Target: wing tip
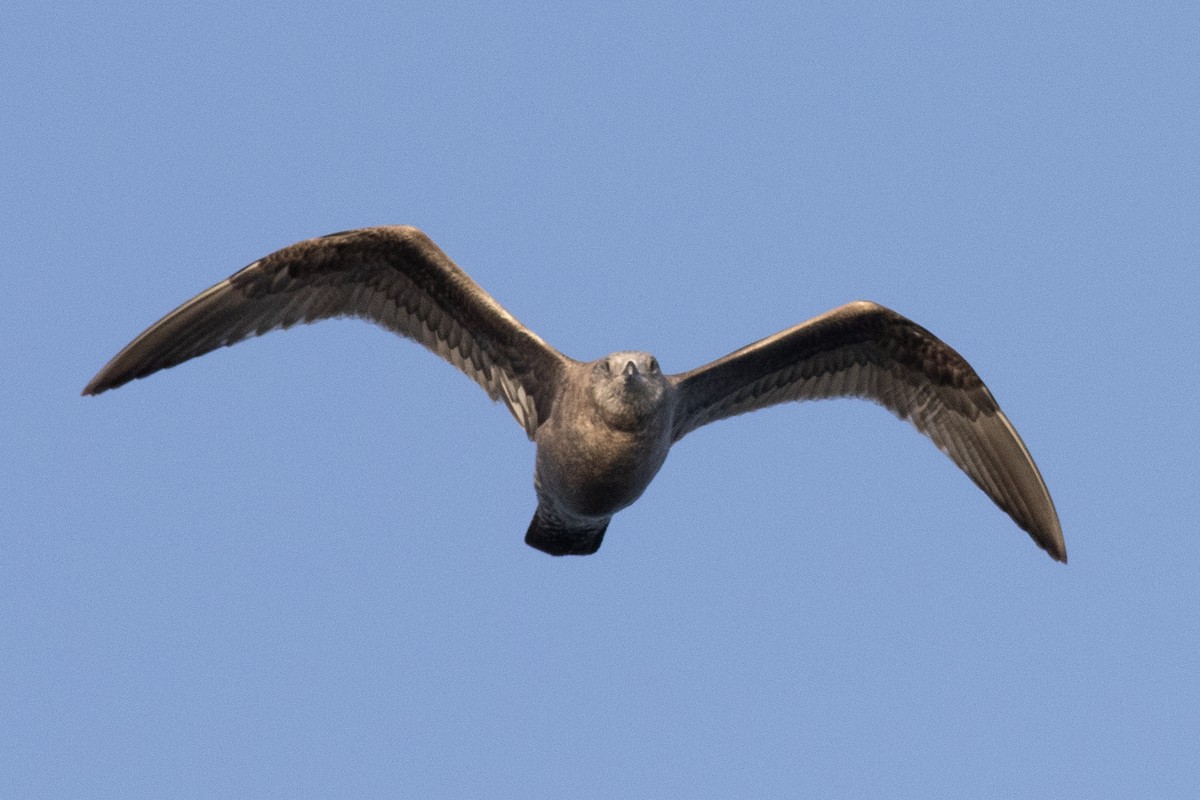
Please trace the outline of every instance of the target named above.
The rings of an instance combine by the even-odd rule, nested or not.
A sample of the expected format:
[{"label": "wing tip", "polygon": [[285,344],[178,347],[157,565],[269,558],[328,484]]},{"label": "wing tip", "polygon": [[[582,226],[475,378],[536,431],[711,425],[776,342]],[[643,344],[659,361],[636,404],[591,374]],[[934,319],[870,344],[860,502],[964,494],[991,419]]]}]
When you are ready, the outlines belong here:
[{"label": "wing tip", "polygon": [[1044,549],[1050,557],[1056,561],[1064,564],[1068,562],[1067,550],[1060,520],[1048,490],[1030,456],[1028,464],[1032,465],[1039,482],[1046,506],[1036,513],[1040,519],[1031,526],[1028,530],[1040,547]]},{"label": "wing tip", "polygon": [[92,378],[82,391],[80,396],[94,396],[119,387],[143,376],[139,374],[131,374],[127,371],[111,369],[113,365],[109,364]]},{"label": "wing tip", "polygon": [[83,397],[99,395],[108,389],[113,387],[107,380],[103,380],[103,374],[101,373],[94,377],[84,388],[81,393]]},{"label": "wing tip", "polygon": [[1053,539],[1045,545],[1043,547],[1053,560],[1063,564],[1068,564],[1068,557],[1064,542],[1060,533]]},{"label": "wing tip", "polygon": [[1022,526],[1038,546],[1046,552],[1053,560],[1064,564],[1068,563],[1068,557],[1064,539],[1059,521],[1055,515],[1051,524],[1045,525]]}]

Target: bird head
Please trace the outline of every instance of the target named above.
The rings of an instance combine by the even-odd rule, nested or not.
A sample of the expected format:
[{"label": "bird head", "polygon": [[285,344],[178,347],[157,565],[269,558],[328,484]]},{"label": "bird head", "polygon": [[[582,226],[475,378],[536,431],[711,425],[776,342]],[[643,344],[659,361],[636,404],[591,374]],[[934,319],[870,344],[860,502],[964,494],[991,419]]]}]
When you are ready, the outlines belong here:
[{"label": "bird head", "polygon": [[615,352],[592,363],[591,374],[591,393],[594,401],[607,421],[614,426],[625,429],[640,427],[644,420],[657,411],[666,398],[669,385],[655,358],[649,353],[633,351]]}]

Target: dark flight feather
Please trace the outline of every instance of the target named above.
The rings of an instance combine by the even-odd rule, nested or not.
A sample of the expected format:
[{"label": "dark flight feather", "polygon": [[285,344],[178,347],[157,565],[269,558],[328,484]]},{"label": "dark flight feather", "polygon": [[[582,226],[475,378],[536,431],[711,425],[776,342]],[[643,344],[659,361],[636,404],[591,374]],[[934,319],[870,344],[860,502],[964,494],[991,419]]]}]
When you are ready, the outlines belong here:
[{"label": "dark flight feather", "polygon": [[363,318],[420,343],[463,371],[495,399],[502,399],[530,437],[548,416],[566,358],[514,319],[422,232],[413,227],[395,226],[354,230],[303,241],[264,257],[180,306],[140,335],[105,366],[85,388],[83,394],[96,394],[269,330],[330,318],[349,316]]},{"label": "dark flight feather", "polygon": [[977,374],[957,352],[922,327],[891,310],[865,301],[846,305],[750,345],[712,363],[671,378],[680,394],[673,427],[674,440],[710,422],[784,402],[856,396],[881,404],[925,434],[1054,559],[1066,562],[1066,553],[1059,520],[1047,488],[1028,450]]}]

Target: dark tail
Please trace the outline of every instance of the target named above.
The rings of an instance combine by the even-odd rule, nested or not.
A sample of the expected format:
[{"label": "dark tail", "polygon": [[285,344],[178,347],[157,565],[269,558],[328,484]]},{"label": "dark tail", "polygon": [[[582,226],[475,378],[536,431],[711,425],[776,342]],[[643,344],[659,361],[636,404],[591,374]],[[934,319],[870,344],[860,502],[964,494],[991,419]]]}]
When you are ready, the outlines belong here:
[{"label": "dark tail", "polygon": [[591,555],[599,549],[605,532],[611,518],[606,518],[592,523],[570,525],[542,518],[539,511],[534,515],[525,537],[525,541],[529,546],[555,556],[570,555]]}]

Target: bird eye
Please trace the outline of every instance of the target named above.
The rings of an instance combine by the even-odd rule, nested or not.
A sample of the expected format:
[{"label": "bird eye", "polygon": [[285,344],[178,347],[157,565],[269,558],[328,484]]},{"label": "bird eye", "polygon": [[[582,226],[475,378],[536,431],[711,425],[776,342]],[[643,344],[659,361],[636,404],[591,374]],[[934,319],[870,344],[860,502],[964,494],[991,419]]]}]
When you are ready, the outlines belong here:
[{"label": "bird eye", "polygon": [[652,358],[650,362],[650,370],[653,374],[659,372],[659,365],[656,359]]},{"label": "bird eye", "polygon": [[610,362],[606,359],[602,365],[605,372],[611,374],[611,366]]}]

